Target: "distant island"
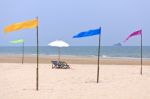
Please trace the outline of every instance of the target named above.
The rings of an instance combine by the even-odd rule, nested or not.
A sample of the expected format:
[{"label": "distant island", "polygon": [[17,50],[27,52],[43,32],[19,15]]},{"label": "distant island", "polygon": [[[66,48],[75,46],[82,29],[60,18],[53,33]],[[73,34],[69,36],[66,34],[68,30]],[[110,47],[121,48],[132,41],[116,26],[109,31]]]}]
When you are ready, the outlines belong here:
[{"label": "distant island", "polygon": [[122,46],[122,44],[120,43],[116,43],[118,44],[114,44],[113,46]]}]

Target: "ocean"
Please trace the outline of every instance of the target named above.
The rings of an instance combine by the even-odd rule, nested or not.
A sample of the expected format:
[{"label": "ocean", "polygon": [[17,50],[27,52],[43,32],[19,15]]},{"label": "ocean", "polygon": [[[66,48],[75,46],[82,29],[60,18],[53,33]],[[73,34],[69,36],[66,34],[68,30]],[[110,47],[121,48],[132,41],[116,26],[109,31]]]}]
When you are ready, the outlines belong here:
[{"label": "ocean", "polygon": [[[140,58],[140,47],[138,46],[123,46],[119,47],[115,46],[102,46],[101,49],[101,57],[106,58],[110,58],[112,57],[117,58],[115,57],[120,58]],[[61,55],[79,56],[83,56],[88,57],[86,56],[92,57],[97,56],[98,47],[96,46],[69,46],[71,47],[64,48],[60,48],[61,52]],[[11,55],[22,54],[22,47],[18,47],[18,46],[16,47],[0,47],[0,55]],[[58,53],[58,48],[54,47],[46,46],[40,46],[39,49],[39,54],[42,55],[57,55]],[[34,55],[36,54],[36,47],[34,46],[25,46],[25,50],[24,48],[25,54]],[[150,58],[150,46],[143,46],[143,58]]]}]

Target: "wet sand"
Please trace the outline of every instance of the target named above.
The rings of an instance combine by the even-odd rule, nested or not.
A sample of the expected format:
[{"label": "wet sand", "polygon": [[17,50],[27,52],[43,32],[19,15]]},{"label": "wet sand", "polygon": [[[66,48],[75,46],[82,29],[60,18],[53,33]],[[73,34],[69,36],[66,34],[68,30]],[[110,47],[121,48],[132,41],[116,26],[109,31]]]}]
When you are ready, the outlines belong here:
[{"label": "wet sand", "polygon": [[[140,65],[141,62],[140,59],[126,58],[100,58],[100,64],[105,65]],[[73,56],[61,56],[61,61],[65,61],[69,64],[97,64],[97,57],[89,57]],[[0,58],[0,63],[21,63],[22,61],[22,56],[20,55],[1,55]],[[43,55],[39,55],[39,63],[43,63],[50,64],[52,60],[58,60],[58,56],[53,56]],[[24,59],[24,63],[36,63],[36,59],[37,60],[35,55],[25,55]],[[150,65],[150,59],[143,59],[143,65]]]}]

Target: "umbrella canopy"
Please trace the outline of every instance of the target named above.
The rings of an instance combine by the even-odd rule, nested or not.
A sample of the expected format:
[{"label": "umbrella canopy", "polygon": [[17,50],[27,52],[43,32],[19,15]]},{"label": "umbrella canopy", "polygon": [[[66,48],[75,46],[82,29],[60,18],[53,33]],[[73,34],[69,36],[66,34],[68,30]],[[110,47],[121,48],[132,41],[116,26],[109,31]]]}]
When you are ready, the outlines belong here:
[{"label": "umbrella canopy", "polygon": [[69,47],[69,44],[61,40],[58,40],[54,41],[48,44],[48,45],[56,47],[58,47],[58,55],[59,53],[58,57],[58,61],[60,61],[60,48],[63,47]]},{"label": "umbrella canopy", "polygon": [[58,40],[54,41],[48,44],[48,45],[58,47],[70,47],[68,46],[70,45],[65,42],[61,40]]}]

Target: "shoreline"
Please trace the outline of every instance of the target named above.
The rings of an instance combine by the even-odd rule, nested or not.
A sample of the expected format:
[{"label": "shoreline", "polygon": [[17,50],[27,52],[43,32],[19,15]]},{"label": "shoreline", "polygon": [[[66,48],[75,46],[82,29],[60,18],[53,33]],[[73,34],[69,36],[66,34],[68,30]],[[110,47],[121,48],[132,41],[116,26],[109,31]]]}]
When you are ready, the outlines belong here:
[{"label": "shoreline", "polygon": [[[61,55],[61,57],[69,57],[82,58],[87,58],[88,57],[92,58],[96,58],[99,56],[91,55],[84,55],[86,56],[80,55]],[[111,57],[107,56],[106,57],[100,56],[101,59],[140,59],[140,56],[139,58],[135,57],[113,57],[109,56]],[[0,56],[18,56],[16,57],[21,56],[22,56],[22,54],[0,54]],[[56,55],[49,55],[43,54],[39,54],[39,56],[44,57],[58,57],[57,53]],[[28,57],[28,56],[32,57],[36,57],[36,54],[23,54]],[[143,60],[150,60],[150,58],[144,58],[143,56]]]},{"label": "shoreline", "polygon": [[[140,58],[121,58],[116,57],[114,58],[100,58],[100,64],[105,65],[140,65]],[[86,56],[80,56],[66,55],[62,55],[61,57],[61,61],[65,61],[69,64],[97,64],[97,57],[93,56],[90,57]],[[20,55],[16,54],[18,55],[0,55],[0,63],[21,63],[22,61],[22,57],[21,53]],[[39,63],[42,63],[51,64],[51,61],[54,60],[58,60],[58,55],[39,55]],[[25,54],[24,59],[24,63],[36,63],[36,55]],[[150,65],[150,59],[144,58],[143,59],[143,65]]]}]

